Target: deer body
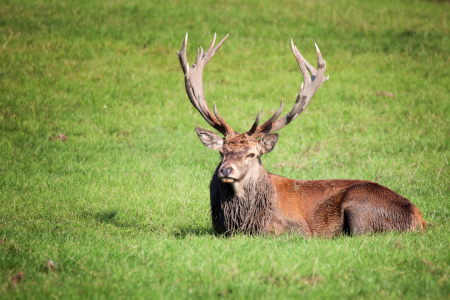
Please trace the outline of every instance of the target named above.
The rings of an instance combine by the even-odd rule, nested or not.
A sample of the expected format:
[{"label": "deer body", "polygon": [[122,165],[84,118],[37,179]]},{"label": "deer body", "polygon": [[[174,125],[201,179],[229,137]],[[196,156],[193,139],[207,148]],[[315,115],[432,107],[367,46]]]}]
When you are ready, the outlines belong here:
[{"label": "deer body", "polygon": [[290,179],[267,172],[261,163],[261,156],[272,151],[279,137],[278,133],[271,133],[282,128],[294,120],[306,107],[321,84],[328,80],[324,75],[326,65],[317,46],[318,66],[317,71],[304,59],[291,41],[291,45],[304,79],[293,108],[289,113],[279,119],[283,108],[283,101],[273,116],[260,126],[260,111],[250,131],[241,134],[234,131],[218,113],[215,105],[213,114],[205,101],[202,78],[204,66],[214,55],[226,38],[226,36],[214,49],[215,39],[206,53],[200,48],[197,54],[196,62],[191,70],[186,58],[187,35],[178,54],[185,76],[185,87],[191,103],[211,126],[223,134],[224,138],[211,131],[196,127],[196,133],[207,148],[220,151],[221,161],[215,171],[210,184],[210,196],[212,223],[216,232],[220,234],[231,234],[237,231],[248,233],[272,233],[279,234],[287,231],[297,233],[306,237],[318,235],[323,236],[335,236],[342,233],[359,234],[390,230],[405,230],[424,229],[425,223],[419,210],[407,199],[385,187],[373,182],[358,180],[316,180],[310,181]]},{"label": "deer body", "polygon": [[413,230],[417,227],[422,228],[425,224],[420,212],[410,201],[385,187],[373,182],[357,180],[294,180],[265,172],[261,179],[248,187],[247,194],[237,197],[230,185],[219,180],[217,175],[218,167],[210,183],[210,194],[212,223],[216,232],[222,234],[230,234],[237,231],[242,231],[248,233],[271,233],[280,234],[286,232],[293,232],[307,237],[316,235],[331,237],[345,233],[358,234],[390,230]]}]

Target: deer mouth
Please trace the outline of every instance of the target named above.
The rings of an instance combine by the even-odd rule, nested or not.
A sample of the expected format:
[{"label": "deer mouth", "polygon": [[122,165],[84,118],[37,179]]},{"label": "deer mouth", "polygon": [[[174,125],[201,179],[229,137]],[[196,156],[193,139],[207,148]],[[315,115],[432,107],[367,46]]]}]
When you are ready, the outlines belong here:
[{"label": "deer mouth", "polygon": [[224,177],[220,178],[223,183],[233,183],[234,181],[234,179],[232,178],[227,177]]}]

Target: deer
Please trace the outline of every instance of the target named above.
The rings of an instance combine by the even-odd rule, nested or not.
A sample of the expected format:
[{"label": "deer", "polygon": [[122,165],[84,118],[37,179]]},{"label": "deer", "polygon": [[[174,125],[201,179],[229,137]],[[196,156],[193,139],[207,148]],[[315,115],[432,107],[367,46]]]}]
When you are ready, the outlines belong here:
[{"label": "deer", "polygon": [[206,102],[203,86],[203,69],[227,38],[228,34],[215,46],[216,33],[208,50],[205,52],[202,47],[198,48],[195,64],[190,69],[186,54],[188,34],[177,52],[184,75],[186,92],[191,103],[209,125],[223,135],[222,137],[214,132],[199,127],[195,128],[198,137],[207,148],[219,151],[221,160],[215,170],[210,183],[210,201],[212,225],[216,234],[229,236],[238,232],[251,235],[258,234],[280,234],[291,232],[308,238],[314,236],[335,237],[343,234],[350,235],[368,234],[389,231],[406,231],[423,230],[426,224],[419,209],[409,200],[386,187],[374,182],[359,180],[333,179],[329,180],[296,180],[269,173],[262,164],[261,157],[274,149],[279,137],[278,131],[296,119],[305,109],[321,85],[328,80],[329,76],[325,77],[326,63],[317,45],[315,44],[318,62],[317,70],[303,57],[291,38],[291,47],[303,77],[302,83],[292,110],[280,118],[284,107],[283,100],[275,113],[266,121],[260,125],[261,111],[260,109],[250,130],[241,134],[233,130],[219,114],[214,101],[213,114]]}]

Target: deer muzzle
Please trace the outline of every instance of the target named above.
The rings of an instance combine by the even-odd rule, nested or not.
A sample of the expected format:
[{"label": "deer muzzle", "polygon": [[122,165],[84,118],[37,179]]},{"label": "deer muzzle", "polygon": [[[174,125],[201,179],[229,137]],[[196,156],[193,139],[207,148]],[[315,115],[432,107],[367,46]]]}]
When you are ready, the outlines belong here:
[{"label": "deer muzzle", "polygon": [[235,171],[231,166],[222,166],[219,171],[218,177],[220,178],[222,182],[227,183],[233,183],[236,179],[237,178],[233,178],[236,172]]}]

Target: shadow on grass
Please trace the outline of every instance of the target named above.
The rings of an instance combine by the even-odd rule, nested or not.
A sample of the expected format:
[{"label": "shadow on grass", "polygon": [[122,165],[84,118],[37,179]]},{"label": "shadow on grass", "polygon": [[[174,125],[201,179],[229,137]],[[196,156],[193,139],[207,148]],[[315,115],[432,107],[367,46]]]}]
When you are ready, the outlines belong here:
[{"label": "shadow on grass", "polygon": [[112,211],[108,212],[105,212],[97,213],[95,217],[96,221],[103,223],[111,223],[114,225],[116,225],[117,221],[116,222],[115,216],[117,215],[117,211]]},{"label": "shadow on grass", "polygon": [[117,218],[119,211],[117,210],[106,211],[94,212],[86,210],[82,210],[79,215],[83,219],[87,220],[94,221],[99,224],[108,224],[120,229],[132,229],[136,231],[154,232],[158,231],[155,226],[147,225],[140,223],[133,219],[127,219],[123,220]]},{"label": "shadow on grass", "polygon": [[183,239],[189,236],[212,236],[221,237],[221,235],[216,234],[216,233],[212,227],[207,227],[198,225],[196,226],[190,226],[175,228],[177,229],[173,231],[173,237]]},{"label": "shadow on grass", "polygon": [[150,233],[148,232],[165,234],[176,238],[183,239],[189,236],[214,236],[219,237],[222,235],[217,235],[212,227],[195,224],[184,226],[167,227],[162,224],[153,225],[140,223],[135,220],[128,219],[122,220],[117,217],[119,210],[112,210],[110,211],[92,212],[88,211],[84,211],[80,214],[84,220],[93,220],[98,223],[111,225],[120,229],[131,229],[137,233],[141,232]]}]

